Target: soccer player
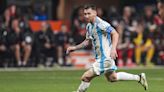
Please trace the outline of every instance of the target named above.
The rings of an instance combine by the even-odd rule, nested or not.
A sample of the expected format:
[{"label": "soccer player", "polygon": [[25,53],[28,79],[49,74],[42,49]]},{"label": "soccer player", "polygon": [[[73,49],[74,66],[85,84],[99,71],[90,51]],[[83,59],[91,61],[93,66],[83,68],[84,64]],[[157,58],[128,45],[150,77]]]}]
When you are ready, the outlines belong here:
[{"label": "soccer player", "polygon": [[159,12],[158,12],[160,16],[162,19],[163,21],[164,19],[164,0],[158,0],[158,4],[157,5]]},{"label": "soccer player", "polygon": [[67,48],[67,53],[69,53],[72,51],[82,48],[86,47],[89,43],[91,40],[95,53],[95,61],[90,69],[85,72],[82,76],[81,79],[81,83],[79,86],[79,87],[76,92],[86,92],[87,89],[90,85],[91,80],[96,77],[101,75],[104,74],[108,81],[113,82],[119,81],[122,80],[133,80],[139,82],[145,89],[146,91],[148,88],[148,86],[145,73],[142,73],[138,75],[136,75],[124,72],[120,72],[116,73],[117,67],[116,67],[114,59],[118,56],[116,51],[116,47],[118,42],[119,36],[116,30],[108,23],[97,16],[96,7],[93,5],[85,5],[84,8],[84,16],[86,20],[88,23],[86,27],[87,32],[86,35],[86,39],[80,44],[75,46],[71,46]]}]

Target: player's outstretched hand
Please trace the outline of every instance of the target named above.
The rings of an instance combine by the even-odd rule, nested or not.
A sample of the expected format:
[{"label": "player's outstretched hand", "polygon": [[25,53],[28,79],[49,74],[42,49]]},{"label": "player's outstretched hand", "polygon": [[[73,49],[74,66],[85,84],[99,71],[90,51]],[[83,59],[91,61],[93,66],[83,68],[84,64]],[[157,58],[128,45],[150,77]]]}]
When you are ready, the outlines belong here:
[{"label": "player's outstretched hand", "polygon": [[71,46],[67,48],[66,54],[68,54],[73,51],[77,49],[76,48],[75,46]]},{"label": "player's outstretched hand", "polygon": [[111,52],[110,56],[112,59],[116,59],[118,56],[116,49],[112,49]]}]

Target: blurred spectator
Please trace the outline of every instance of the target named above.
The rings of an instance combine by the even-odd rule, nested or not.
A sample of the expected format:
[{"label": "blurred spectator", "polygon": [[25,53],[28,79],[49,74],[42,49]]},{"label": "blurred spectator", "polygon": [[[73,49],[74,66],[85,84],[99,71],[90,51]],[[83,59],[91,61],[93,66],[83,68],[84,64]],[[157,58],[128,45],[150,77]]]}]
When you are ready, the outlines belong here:
[{"label": "blurred spectator", "polygon": [[149,66],[154,64],[151,63],[153,62],[152,61],[154,54],[155,48],[154,46],[155,38],[157,31],[157,25],[155,23],[155,18],[153,12],[153,10],[151,6],[145,6],[145,12],[144,21],[146,25],[145,26],[145,30],[143,36],[144,34],[143,38],[143,42],[145,45],[142,50],[142,51],[147,52],[145,62],[146,60],[145,65]]},{"label": "blurred spectator", "polygon": [[15,17],[16,15],[16,8],[17,10],[16,4],[15,6],[14,4],[9,7],[10,12],[10,16]]},{"label": "blurred spectator", "polygon": [[56,57],[54,57],[58,54],[55,53],[55,45],[54,41],[55,43],[54,39],[55,40],[53,31],[52,31],[47,23],[48,22],[42,22],[41,29],[40,31],[36,33],[35,37],[36,41],[35,42],[36,55],[37,61],[36,59],[37,63],[38,64],[42,64],[46,66],[51,66],[53,65],[53,61],[54,61]]},{"label": "blurred spectator", "polygon": [[[155,48],[154,47],[153,40],[154,42],[154,37],[153,35],[155,34],[154,30],[149,30],[149,31],[145,29],[144,25],[143,23],[139,23],[136,30],[137,34],[137,36],[134,40],[135,46],[136,44],[135,53],[135,58],[136,62],[138,65],[142,64],[142,55],[144,58],[143,57],[144,65],[148,66],[152,66],[153,64],[152,65],[151,61],[153,57]],[[145,54],[147,55],[143,56],[145,52]]]},{"label": "blurred spectator", "polygon": [[10,13],[8,9],[6,9],[4,13],[3,19],[4,25],[2,25],[6,28],[12,27],[11,26],[11,22]]},{"label": "blurred spectator", "polygon": [[13,19],[17,17],[17,18],[21,17],[17,15],[19,15],[18,8],[17,9],[16,5],[13,4],[11,5],[7,8],[6,9],[4,12],[3,16],[0,17],[2,17],[1,21],[2,25],[3,28],[7,29],[7,30],[11,28],[11,23]]},{"label": "blurred spectator", "polygon": [[2,23],[0,26],[0,66],[2,66],[7,67],[8,65],[9,60],[10,62],[12,62],[8,59],[11,58],[10,49],[8,47],[8,43],[7,38],[8,32],[3,25]]},{"label": "blurred spectator", "polygon": [[69,36],[67,32],[68,32],[68,30],[67,26],[63,24],[61,27],[61,29],[59,33],[58,32],[56,36],[57,40],[57,48],[58,52],[57,50],[58,54],[58,63],[61,65],[67,65],[66,62],[66,54],[65,56],[66,51],[66,47],[69,43]]},{"label": "blurred spectator", "polygon": [[158,14],[159,14],[162,20],[164,20],[164,0],[158,0],[157,6],[158,10]]},{"label": "blurred spectator", "polygon": [[[164,65],[164,31],[163,33],[164,28],[164,24],[163,23],[160,27],[159,25],[159,28],[157,32],[158,32],[158,36],[156,36],[157,38],[155,42],[156,50],[158,54],[157,55],[157,64],[161,64]],[[158,59],[158,57],[159,57],[159,58]]]},{"label": "blurred spectator", "polygon": [[0,21],[0,62],[1,64],[0,65],[3,66],[7,67],[8,66],[8,62],[6,61],[11,61],[7,58],[9,58],[11,54],[10,53],[10,49],[7,48],[9,47],[8,44],[7,37],[9,30],[10,32],[11,25],[11,21],[9,9],[7,9],[3,12],[5,13],[1,16]]},{"label": "blurred spectator", "polygon": [[144,13],[143,21],[144,19],[146,29],[151,30],[157,29],[156,28],[156,24],[154,23],[155,19],[152,8],[152,6],[145,6]]},{"label": "blurred spectator", "polygon": [[[31,54],[32,47],[31,45],[33,40],[31,36],[32,35],[26,35],[26,31],[25,33],[24,31],[20,29],[19,25],[19,21],[16,17],[12,22],[12,29],[9,33],[8,37],[8,41],[11,48],[15,54],[15,56],[17,63],[18,66],[26,66],[28,61]],[[23,54],[21,53],[22,51],[23,53]],[[23,59],[20,58],[22,57]]]},{"label": "blurred spectator", "polygon": [[34,18],[34,4],[32,3],[31,2],[30,6],[28,6],[25,14],[24,15],[28,18],[26,19],[33,20]]},{"label": "blurred spectator", "polygon": [[[22,16],[20,20],[20,21],[19,25],[21,30],[22,30],[23,36],[22,46],[26,49],[31,51],[29,52],[32,54],[29,55],[30,59],[31,59],[34,52],[33,50],[34,48],[33,49],[34,45],[34,39],[35,41],[34,37],[35,39],[34,34],[29,25],[29,23],[28,19],[24,16]],[[31,61],[30,63],[29,61],[28,66],[30,66]],[[24,55],[27,56],[25,54],[29,54],[28,53],[24,53]],[[30,61],[32,60],[27,60]]]},{"label": "blurred spectator", "polygon": [[85,35],[86,31],[85,29],[86,25],[85,20],[83,14],[84,16],[83,12],[83,8],[81,5],[77,10],[77,15],[73,18],[72,23],[73,21],[72,25],[72,29],[71,27],[72,34],[75,44],[79,44],[80,43],[85,39]]},{"label": "blurred spectator", "polygon": [[38,8],[37,9],[34,16],[34,20],[38,20],[43,21],[48,20],[48,17],[46,13],[46,6],[44,5],[42,5]]},{"label": "blurred spectator", "polygon": [[[136,23],[137,25],[136,19],[135,21],[132,17],[132,11],[130,6],[125,6],[123,10],[123,14],[122,19],[120,22],[121,26],[122,25],[121,29],[122,27],[121,31],[122,29],[121,34],[121,38],[119,39],[122,39],[120,43],[119,41],[118,49],[118,53],[120,58],[118,60],[118,66],[121,67],[125,64],[125,65],[130,67],[133,66],[134,66],[133,60],[132,60],[134,45],[132,41],[135,29],[136,29]],[[123,55],[127,55],[128,56],[123,56]],[[127,62],[122,62],[125,61]],[[124,58],[125,57],[127,58]]]},{"label": "blurred spectator", "polygon": [[120,19],[121,15],[119,14],[117,9],[115,8],[117,7],[111,6],[109,9],[108,13],[109,19],[108,19],[110,22],[112,26],[117,27],[119,24]]},{"label": "blurred spectator", "polygon": [[103,19],[107,20],[106,13],[102,8],[98,7],[97,10],[97,16],[98,16]]},{"label": "blurred spectator", "polygon": [[155,50],[156,54],[155,52],[154,55],[153,61],[157,61],[153,63],[160,65],[163,64],[164,64],[164,39],[163,41],[164,37],[164,31],[163,33],[164,28],[164,24],[159,24],[158,23],[157,28],[154,33],[154,35],[153,33],[154,39],[153,43],[155,46]]},{"label": "blurred spectator", "polygon": [[10,14],[11,20],[17,17],[18,19],[20,17],[21,13],[21,12],[20,8],[15,5],[16,4],[12,4],[8,6],[10,7],[6,8],[9,10]]}]

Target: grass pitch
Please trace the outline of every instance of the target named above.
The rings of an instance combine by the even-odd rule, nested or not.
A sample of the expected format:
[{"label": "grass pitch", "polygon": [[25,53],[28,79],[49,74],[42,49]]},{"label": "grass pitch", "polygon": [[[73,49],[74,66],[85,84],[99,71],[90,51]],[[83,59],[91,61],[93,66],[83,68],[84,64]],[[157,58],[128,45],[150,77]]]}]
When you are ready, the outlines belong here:
[{"label": "grass pitch", "polygon": [[[40,70],[38,71],[37,69],[33,71],[25,71],[27,70],[19,71],[21,70],[15,71],[0,71],[0,92],[71,92],[76,90],[80,82],[80,76],[83,74],[84,70]],[[118,70],[120,71],[124,71],[126,72],[140,74],[138,73],[144,72],[148,75],[147,76],[149,86],[149,90],[147,91],[145,91],[143,87],[137,82],[133,81],[123,81],[114,83],[110,83],[106,81],[105,77],[103,76],[98,77],[93,80],[87,92],[164,92],[164,68],[160,68],[162,69],[128,69]]]}]

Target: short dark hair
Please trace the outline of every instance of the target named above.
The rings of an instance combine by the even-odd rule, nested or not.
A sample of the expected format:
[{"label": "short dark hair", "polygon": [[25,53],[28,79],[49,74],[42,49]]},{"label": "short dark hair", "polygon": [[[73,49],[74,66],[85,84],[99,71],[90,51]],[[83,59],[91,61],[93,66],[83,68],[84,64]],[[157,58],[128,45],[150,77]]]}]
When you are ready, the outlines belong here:
[{"label": "short dark hair", "polygon": [[84,4],[84,9],[88,9],[91,8],[92,10],[96,10],[97,9],[95,5],[93,4],[86,4],[85,6]]}]

